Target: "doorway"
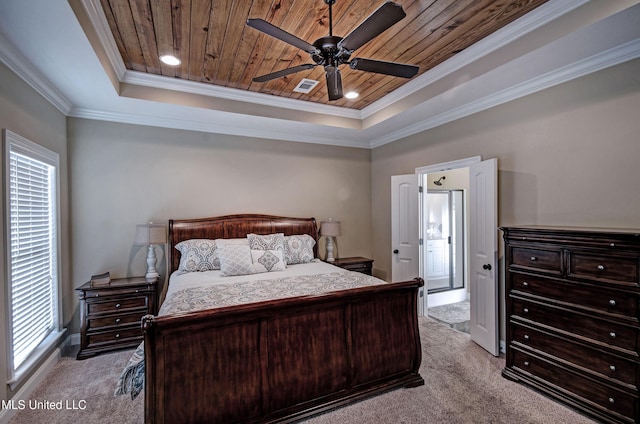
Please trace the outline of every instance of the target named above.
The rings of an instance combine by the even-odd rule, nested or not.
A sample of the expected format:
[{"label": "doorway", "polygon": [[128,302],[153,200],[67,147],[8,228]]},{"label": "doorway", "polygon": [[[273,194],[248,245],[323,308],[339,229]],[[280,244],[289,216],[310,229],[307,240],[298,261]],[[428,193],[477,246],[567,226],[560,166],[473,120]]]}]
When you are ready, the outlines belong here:
[{"label": "doorway", "polygon": [[465,204],[465,193],[468,187],[468,172],[466,168],[460,170],[440,172],[433,174],[422,174],[422,186],[427,189],[423,191],[421,213],[421,236],[422,242],[421,257],[427,297],[424,307],[428,316],[457,330],[469,333],[470,311],[470,299],[466,271],[467,265],[466,228],[467,218]]},{"label": "doorway", "polygon": [[[429,179],[447,171],[446,179],[447,185],[437,187],[446,190],[460,187],[450,187],[454,180],[467,185],[463,202],[467,221],[464,239],[466,250],[466,267],[464,272],[470,307],[469,331],[471,339],[496,357],[499,353],[498,312],[497,245],[497,159],[493,158],[483,161],[480,156],[460,160],[417,168],[415,174],[395,175],[391,177],[391,269],[392,281],[405,281],[417,275],[424,277],[424,240],[419,240],[423,231],[423,202],[421,198],[429,191],[423,187],[424,174],[428,175],[428,188],[436,185]],[[441,296],[440,292],[428,295],[428,287],[422,287],[418,293],[419,315],[427,315],[433,296]],[[446,291],[446,293],[464,292],[464,289]],[[456,179],[456,171],[462,172]]]},{"label": "doorway", "polygon": [[424,222],[423,226],[425,233],[421,236],[426,245],[423,250],[425,267],[425,276],[428,294],[441,293],[465,288],[465,256],[464,235],[465,227],[464,190],[429,190],[424,198]]}]

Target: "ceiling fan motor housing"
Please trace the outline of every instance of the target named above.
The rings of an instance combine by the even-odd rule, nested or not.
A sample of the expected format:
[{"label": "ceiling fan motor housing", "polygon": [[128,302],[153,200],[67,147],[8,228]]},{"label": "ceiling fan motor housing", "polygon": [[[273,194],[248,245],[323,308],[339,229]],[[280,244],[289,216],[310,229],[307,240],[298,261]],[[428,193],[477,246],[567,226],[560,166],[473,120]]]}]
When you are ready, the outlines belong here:
[{"label": "ceiling fan motor housing", "polygon": [[312,60],[319,65],[326,65],[337,66],[347,62],[349,58],[349,54],[345,52],[341,52],[337,45],[342,39],[342,37],[336,36],[327,36],[317,39],[313,44],[320,52],[312,55]]}]

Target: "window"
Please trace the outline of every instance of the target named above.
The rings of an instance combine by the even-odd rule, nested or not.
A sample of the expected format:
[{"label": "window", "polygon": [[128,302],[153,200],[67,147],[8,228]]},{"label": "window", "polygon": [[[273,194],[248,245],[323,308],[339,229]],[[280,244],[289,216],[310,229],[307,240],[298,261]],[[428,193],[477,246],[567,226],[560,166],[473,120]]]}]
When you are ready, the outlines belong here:
[{"label": "window", "polygon": [[8,353],[12,383],[17,381],[59,336],[58,275],[58,155],[6,129],[4,135],[4,152],[6,207],[5,225],[8,279],[7,295],[8,303]]}]

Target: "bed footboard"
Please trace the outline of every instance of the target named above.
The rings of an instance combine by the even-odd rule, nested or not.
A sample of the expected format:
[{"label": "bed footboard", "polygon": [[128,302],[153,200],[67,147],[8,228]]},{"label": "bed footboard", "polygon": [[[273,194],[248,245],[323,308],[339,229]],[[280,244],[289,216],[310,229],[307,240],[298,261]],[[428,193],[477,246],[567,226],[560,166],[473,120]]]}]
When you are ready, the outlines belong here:
[{"label": "bed footboard", "polygon": [[408,282],[387,284],[342,291],[319,296],[308,296],[208,310],[176,316],[157,317],[147,316],[142,320],[145,337],[145,419],[147,423],[173,423],[288,422],[300,419],[398,387],[412,387],[425,384],[418,372],[421,361],[421,350],[417,321],[417,294],[424,281],[418,279]]}]

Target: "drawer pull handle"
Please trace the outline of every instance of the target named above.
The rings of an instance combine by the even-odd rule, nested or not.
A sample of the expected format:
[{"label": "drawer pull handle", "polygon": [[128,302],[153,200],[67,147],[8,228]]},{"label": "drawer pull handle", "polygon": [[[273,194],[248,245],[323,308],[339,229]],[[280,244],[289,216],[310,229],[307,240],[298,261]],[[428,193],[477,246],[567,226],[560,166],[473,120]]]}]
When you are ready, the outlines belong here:
[{"label": "drawer pull handle", "polygon": [[609,301],[609,305],[614,306],[616,305],[616,301],[614,299],[610,299]]},{"label": "drawer pull handle", "polygon": [[527,367],[529,366],[529,361],[524,361],[524,366],[528,366]]},{"label": "drawer pull handle", "polygon": [[615,403],[615,399],[611,397],[609,397],[609,403],[613,404]]},{"label": "drawer pull handle", "polygon": [[525,340],[529,340],[530,338],[530,336],[526,334],[525,333],[524,338]]},{"label": "drawer pull handle", "polygon": [[605,270],[605,266],[601,264],[597,266],[597,268],[599,271],[603,271]]},{"label": "drawer pull handle", "polygon": [[537,261],[537,257],[533,256],[531,256],[530,260],[533,261]]},{"label": "drawer pull handle", "polygon": [[121,318],[117,318],[116,320],[115,318],[115,322],[116,324],[120,322],[121,320]]},{"label": "drawer pull handle", "polygon": [[609,367],[612,372],[615,372],[616,370],[616,366],[614,365],[610,365],[610,367]]},{"label": "drawer pull handle", "polygon": [[529,285],[530,284],[526,281],[524,281],[522,285],[525,287],[528,287]]},{"label": "drawer pull handle", "polygon": [[119,333],[115,335],[115,337],[116,339],[120,337],[120,334]]},{"label": "drawer pull handle", "polygon": [[523,311],[524,313],[528,313],[529,311],[529,309],[528,308],[524,308]]},{"label": "drawer pull handle", "polygon": [[118,302],[115,306],[115,308],[120,308],[121,306],[120,302],[119,304]]},{"label": "drawer pull handle", "polygon": [[609,333],[610,337],[612,338],[616,338],[616,333],[612,331],[612,332]]}]

